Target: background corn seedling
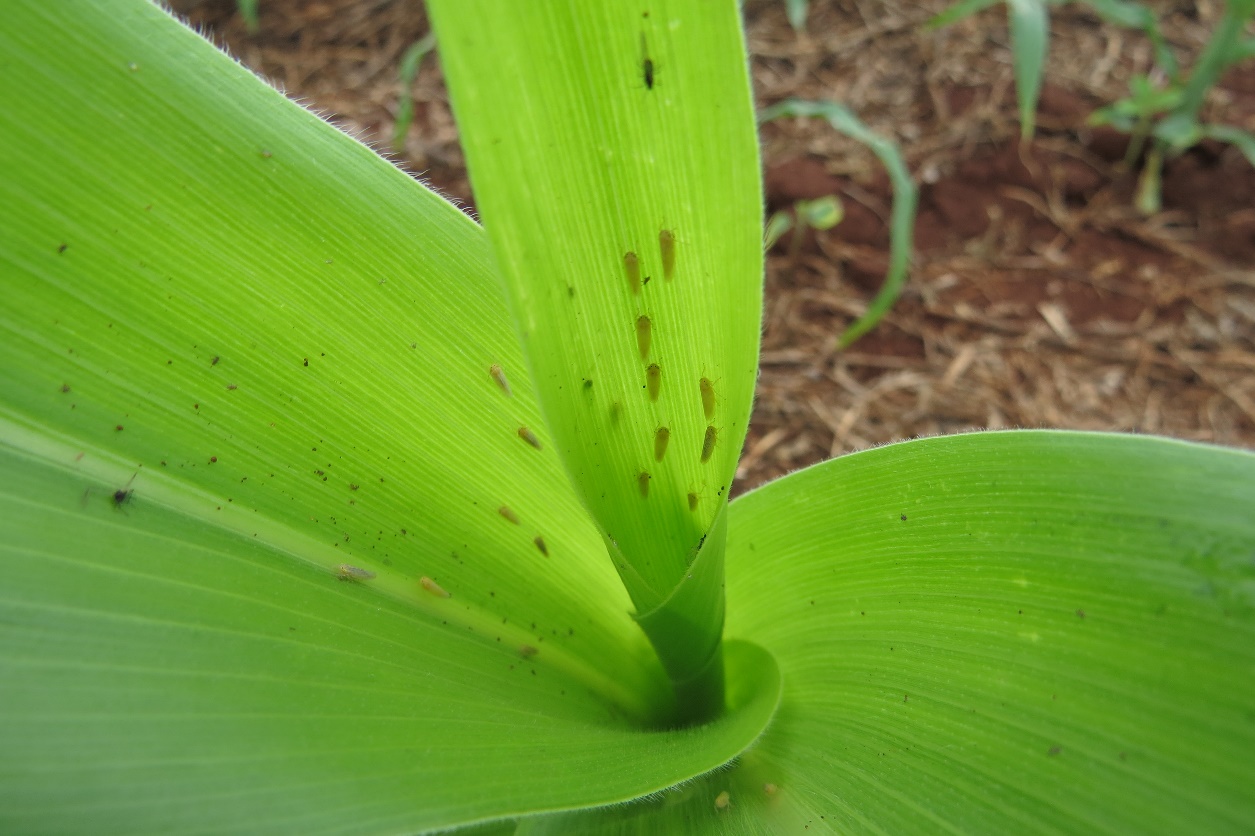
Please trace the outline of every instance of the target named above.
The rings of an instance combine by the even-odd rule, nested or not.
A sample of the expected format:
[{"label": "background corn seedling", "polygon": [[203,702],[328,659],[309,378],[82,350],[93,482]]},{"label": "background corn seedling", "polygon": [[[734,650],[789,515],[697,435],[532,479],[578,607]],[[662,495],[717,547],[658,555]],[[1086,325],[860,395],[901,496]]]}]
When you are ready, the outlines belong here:
[{"label": "background corn seedling", "polygon": [[[1149,215],[1161,210],[1161,172],[1165,156],[1177,156],[1207,137],[1235,145],[1255,166],[1255,135],[1231,125],[1201,125],[1198,117],[1206,96],[1231,66],[1255,54],[1255,38],[1245,31],[1255,12],[1255,3],[1248,0],[1228,0],[1210,38],[1193,69],[1183,71],[1165,40],[1154,12],[1142,4],[1125,0],[1098,0],[1088,4],[1105,22],[1142,31],[1154,47],[1155,65],[1150,74],[1134,76],[1130,81],[1130,95],[1096,111],[1090,119],[1094,125],[1112,125],[1132,137],[1125,160],[1131,166],[1138,162],[1148,139],[1153,140],[1141,172],[1135,202],[1139,211]],[[1049,6],[1058,4],[1043,0],[1010,0],[1007,4],[1022,136],[1031,138],[1044,73],[1050,33]],[[968,0],[955,4],[929,22],[932,27],[944,26],[994,5],[1000,0]]]}]

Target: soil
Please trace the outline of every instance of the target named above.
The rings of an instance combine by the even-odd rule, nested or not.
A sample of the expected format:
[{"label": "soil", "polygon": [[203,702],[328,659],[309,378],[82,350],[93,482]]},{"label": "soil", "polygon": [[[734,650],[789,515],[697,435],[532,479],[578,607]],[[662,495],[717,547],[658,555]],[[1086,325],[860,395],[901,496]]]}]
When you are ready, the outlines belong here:
[{"label": "soil", "polygon": [[[846,216],[832,231],[806,234],[795,248],[787,234],[768,257],[762,372],[751,429],[738,473],[737,493],[829,456],[899,439],[980,428],[1049,427],[1143,432],[1255,448],[1255,170],[1236,149],[1209,141],[1166,165],[1162,212],[1143,218],[1132,207],[1137,168],[1126,165],[1127,139],[1112,130],[1086,126],[1089,113],[1125,93],[1130,76],[1150,68],[1150,45],[1137,34],[1114,29],[1075,7],[1054,8],[1049,64],[1033,141],[1020,142],[1005,15],[996,8],[937,32],[922,25],[947,3],[849,0],[812,4],[806,33],[788,27],[782,0],[753,0],[744,7],[757,98],[764,105],[789,97],[838,100],[899,145],[921,189],[912,275],[900,301],[878,328],[842,352],[834,340],[875,295],[886,267],[891,191],[872,154],[817,121],[783,120],[762,127],[767,212],[788,211],[797,200],[839,194]],[[174,5],[253,69],[376,147],[388,148],[401,89],[395,73],[401,53],[429,29],[418,0],[262,0],[259,33],[248,35],[231,0],[182,1]],[[417,115],[395,162],[473,212],[473,200],[437,62],[427,59],[410,91]],[[1189,67],[1221,11],[1219,3],[1169,3],[1156,6],[1179,61]],[[1255,131],[1255,60],[1228,73],[1208,99],[1203,118]]]}]

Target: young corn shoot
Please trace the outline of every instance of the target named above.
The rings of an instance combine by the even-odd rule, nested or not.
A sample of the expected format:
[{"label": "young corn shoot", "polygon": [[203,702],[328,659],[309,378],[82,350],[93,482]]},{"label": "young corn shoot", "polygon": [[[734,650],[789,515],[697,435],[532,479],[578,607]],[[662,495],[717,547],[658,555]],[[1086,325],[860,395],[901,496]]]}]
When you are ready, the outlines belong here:
[{"label": "young corn shoot", "polygon": [[[1245,35],[1245,27],[1255,13],[1255,0],[1226,0],[1219,23],[1190,74],[1185,78],[1152,10],[1132,0],[1086,0],[1089,7],[1106,23],[1141,31],[1151,43],[1156,66],[1153,73],[1130,78],[1130,95],[1093,113],[1089,124],[1113,126],[1131,135],[1124,163],[1130,168],[1145,156],[1134,195],[1134,205],[1143,215],[1155,214],[1160,208],[1163,164],[1208,137],[1234,145],[1255,165],[1255,136],[1234,126],[1199,124],[1198,114],[1207,93],[1230,66],[1255,54],[1255,40]],[[1007,0],[1022,140],[1032,138],[1049,42],[1049,0]],[[930,29],[949,25],[1004,0],[961,0],[929,21]]]},{"label": "young corn shoot", "polygon": [[870,130],[849,110],[836,102],[814,102],[792,99],[768,107],[759,112],[758,119],[763,123],[783,117],[824,118],[834,130],[867,146],[875,155],[887,171],[893,191],[893,202],[890,221],[890,258],[885,280],[865,312],[852,323],[835,339],[835,348],[844,349],[877,325],[898,299],[906,282],[913,245],[914,225],[919,192],[895,144]]},{"label": "young corn shoot", "polygon": [[781,210],[774,213],[767,220],[764,236],[764,248],[769,251],[780,239],[783,235],[792,230],[788,251],[790,260],[796,259],[806,230],[825,231],[834,228],[843,218],[843,206],[838,196],[831,195],[811,200],[800,200],[795,202],[791,211]]}]

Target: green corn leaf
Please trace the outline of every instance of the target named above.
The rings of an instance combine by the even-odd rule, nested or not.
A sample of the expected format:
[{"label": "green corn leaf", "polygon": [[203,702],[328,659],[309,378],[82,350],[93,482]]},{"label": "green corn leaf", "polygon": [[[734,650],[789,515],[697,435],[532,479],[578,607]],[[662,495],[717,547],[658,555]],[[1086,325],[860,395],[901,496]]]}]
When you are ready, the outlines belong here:
[{"label": "green corn leaf", "polygon": [[1087,4],[1103,21],[1126,28],[1148,30],[1155,22],[1154,14],[1150,9],[1139,3],[1126,0],[1088,0]]},{"label": "green corn leaf", "polygon": [[1200,127],[1202,136],[1230,144],[1238,148],[1250,163],[1255,167],[1255,134],[1240,129],[1233,126],[1221,125],[1204,125]]},{"label": "green corn leaf", "polygon": [[1237,41],[1233,46],[1228,57],[1228,63],[1231,65],[1250,58],[1255,57],[1255,37],[1246,37]]},{"label": "green corn leaf", "polygon": [[801,32],[805,31],[807,18],[809,9],[809,0],[785,0],[785,4],[786,16],[792,28],[797,32]]},{"label": "green corn leaf", "polygon": [[245,22],[247,31],[251,34],[256,34],[259,30],[259,6],[260,0],[237,0],[237,8],[241,17]]},{"label": "green corn leaf", "polygon": [[805,201],[800,201],[796,207],[799,217],[808,226],[817,230],[827,230],[836,226],[843,219],[844,211],[842,203],[836,195],[831,195],[813,200]]},{"label": "green corn leaf", "polygon": [[476,225],[359,145],[293,105],[146,2],[44,4],[29,0],[11,8],[0,41],[10,92],[0,126],[0,566],[0,833],[409,832],[471,824],[466,832],[1242,832],[1255,817],[1255,520],[1255,456],[1159,439],[1047,432],[981,434],[888,446],[816,466],[718,507],[687,572],[727,575],[726,713],[707,726],[662,732],[642,727],[672,714],[670,683],[638,624],[695,613],[704,624],[722,620],[722,598],[692,594],[682,581],[638,618],[556,454],[502,300],[487,238]]},{"label": "green corn leaf", "polygon": [[1173,152],[1181,152],[1198,143],[1203,137],[1203,131],[1201,126],[1193,116],[1183,112],[1178,112],[1170,115],[1155,124],[1151,134]]},{"label": "green corn leaf", "polygon": [[1131,132],[1137,128],[1138,123],[1133,106],[1130,100],[1124,99],[1095,111],[1086,118],[1086,125],[1095,126],[1109,125],[1123,132]]},{"label": "green corn leaf", "polygon": [[550,444],[480,227],[359,144],[288,101],[149,2],[28,3],[11,7],[0,35],[9,95],[0,117],[0,467],[0,705],[0,831],[16,833],[223,831],[297,832],[410,831],[630,799],[717,767],[753,741],[772,714],[780,685],[770,659],[744,642],[726,646],[731,713],[698,731],[643,731],[672,712],[669,681],[629,611],[631,605]]},{"label": "green corn leaf", "polygon": [[944,27],[991,7],[997,4],[1001,0],[961,0],[950,6],[944,11],[930,19],[927,23],[927,27],[935,29]]},{"label": "green corn leaf", "polygon": [[787,211],[782,210],[772,214],[766,225],[764,235],[764,249],[769,250],[779,241],[782,236],[794,228],[794,221],[792,215]]},{"label": "green corn leaf", "polygon": [[1014,70],[1021,125],[1021,136],[1026,139],[1033,136],[1035,128],[1035,118],[1049,44],[1049,14],[1047,4],[1042,0],[1007,0]]},{"label": "green corn leaf", "polygon": [[[345,574],[341,580],[299,559],[319,546],[292,540],[276,546],[272,520],[256,539],[195,513],[208,497],[180,485],[136,490],[135,498],[116,508],[110,490],[117,482],[86,479],[80,462],[8,433],[0,450],[0,524],[3,528],[0,651],[0,829],[7,833],[262,832],[409,832],[537,811],[615,802],[659,790],[717,766],[754,740],[775,710],[780,682],[771,656],[744,642],[726,643],[730,711],[721,720],[691,732],[646,732],[625,719],[600,682],[618,670],[598,671],[560,646],[562,636],[538,636],[462,604],[460,589],[425,606],[378,593],[375,578]],[[552,615],[533,609],[522,617]]]},{"label": "green corn leaf", "polygon": [[401,87],[393,133],[392,143],[394,151],[400,152],[404,148],[405,140],[414,117],[414,106],[411,89],[422,60],[436,48],[435,32],[430,32],[409,47],[403,55],[398,70],[398,79]]},{"label": "green corn leaf", "polygon": [[1158,439],[1051,432],[993,433],[915,441],[847,456],[786,477],[736,500],[729,511],[728,634],[761,641],[779,660],[787,686],[780,713],[760,743],[727,769],[620,810],[525,820],[520,833],[755,834],[767,832],[988,833],[1238,833],[1255,818],[1255,646],[1255,455]]},{"label": "green corn leaf", "polygon": [[1087,4],[1104,22],[1141,31],[1146,34],[1152,45],[1154,52],[1156,65],[1164,71],[1170,80],[1175,81],[1178,73],[1178,65],[1170,47],[1164,39],[1154,12],[1142,4],[1128,0],[1088,0]]},{"label": "green corn leaf", "polygon": [[[682,582],[727,496],[749,416],[755,378],[762,295],[761,200],[756,139],[739,15],[734,3],[711,4],[690,0],[652,8],[629,2],[532,4],[452,1],[429,5],[441,39],[441,58],[459,122],[476,197],[512,302],[516,322],[557,452],[605,536],[608,551],[640,613],[652,611]],[[692,624],[693,634],[652,635],[663,657],[691,658],[693,648],[712,648],[722,624]],[[705,595],[722,597],[718,576],[711,574]]]}]

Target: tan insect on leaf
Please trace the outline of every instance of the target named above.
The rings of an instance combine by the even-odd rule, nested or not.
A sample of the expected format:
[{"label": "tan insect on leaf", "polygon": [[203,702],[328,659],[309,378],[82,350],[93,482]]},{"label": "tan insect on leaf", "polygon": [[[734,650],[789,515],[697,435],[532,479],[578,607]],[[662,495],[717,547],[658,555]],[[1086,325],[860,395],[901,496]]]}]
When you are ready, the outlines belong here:
[{"label": "tan insect on leaf", "polygon": [[442,587],[434,580],[426,576],[422,576],[419,582],[423,589],[435,596],[441,598],[448,598],[452,595]]}]

